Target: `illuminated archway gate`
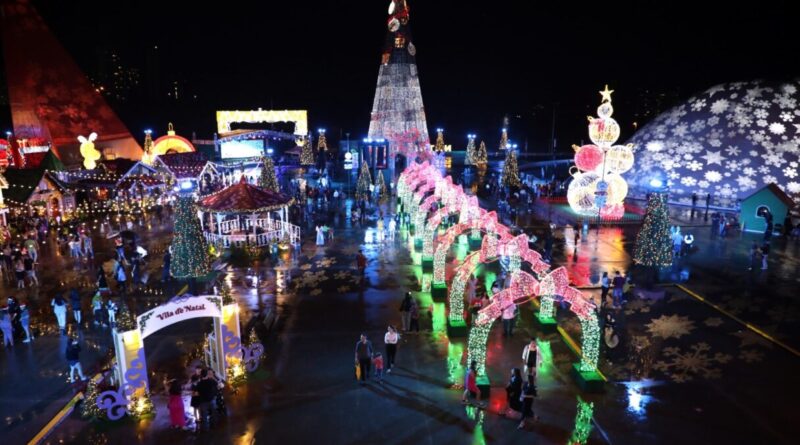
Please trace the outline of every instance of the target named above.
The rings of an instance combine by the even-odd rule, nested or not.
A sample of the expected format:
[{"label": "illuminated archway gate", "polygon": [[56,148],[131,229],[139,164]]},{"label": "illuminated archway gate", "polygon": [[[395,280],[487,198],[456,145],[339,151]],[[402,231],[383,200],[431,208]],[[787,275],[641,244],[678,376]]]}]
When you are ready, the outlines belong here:
[{"label": "illuminated archway gate", "polygon": [[115,375],[120,389],[103,392],[96,402],[99,407],[107,411],[109,419],[116,420],[120,418],[126,413],[129,400],[135,395],[140,397],[149,390],[148,376],[145,356],[144,339],[148,336],[171,325],[194,318],[209,317],[213,318],[213,332],[208,335],[208,347],[204,352],[211,368],[224,379],[228,378],[227,368],[232,367],[235,372],[243,371],[243,361],[247,363],[248,368],[263,352],[263,348],[258,345],[243,349],[241,341],[238,304],[223,305],[222,297],[214,295],[194,296],[187,294],[173,298],[167,302],[137,317],[137,328],[129,331],[121,332],[113,331],[116,363]]}]

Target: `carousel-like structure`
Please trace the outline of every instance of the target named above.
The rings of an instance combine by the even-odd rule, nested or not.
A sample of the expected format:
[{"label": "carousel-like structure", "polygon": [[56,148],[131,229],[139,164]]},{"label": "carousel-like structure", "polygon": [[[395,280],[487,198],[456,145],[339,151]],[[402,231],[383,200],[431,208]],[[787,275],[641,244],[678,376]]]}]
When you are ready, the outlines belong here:
[{"label": "carousel-like structure", "polygon": [[288,243],[295,244],[300,242],[301,231],[299,226],[292,224],[288,221],[289,207],[295,201],[289,196],[275,192],[250,184],[243,175],[240,181],[213,194],[201,198],[198,203],[198,213],[206,240],[218,249],[225,249],[233,247],[263,247],[278,243]]}]

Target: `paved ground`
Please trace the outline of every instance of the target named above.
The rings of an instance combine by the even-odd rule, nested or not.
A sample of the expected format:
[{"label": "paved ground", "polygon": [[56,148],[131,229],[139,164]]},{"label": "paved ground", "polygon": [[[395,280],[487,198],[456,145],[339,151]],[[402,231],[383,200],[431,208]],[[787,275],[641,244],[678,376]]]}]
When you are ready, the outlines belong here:
[{"label": "paved ground", "polygon": [[[698,443],[793,443],[800,429],[793,419],[793,404],[800,392],[790,379],[800,371],[800,359],[673,286],[661,300],[644,300],[634,297],[616,314],[623,343],[615,350],[603,353],[601,369],[610,381],[603,394],[581,394],[566,371],[575,358],[558,334],[538,335],[550,347],[540,379],[535,409],[541,420],[529,431],[516,431],[516,423],[498,415],[505,405],[504,385],[510,368],[517,365],[526,336],[535,332],[531,310],[524,309],[515,337],[505,340],[495,327],[489,342],[488,371],[493,387],[489,409],[480,412],[459,403],[466,347],[464,340],[449,341],[444,331],[444,305],[417,293],[423,308],[423,333],[404,336],[398,356],[398,369],[383,383],[360,388],[353,379],[352,348],[360,332],[366,332],[379,349],[386,323],[400,324],[397,308],[404,290],[418,290],[421,273],[402,243],[379,245],[365,242],[365,227],[352,226],[341,218],[334,223],[336,240],[326,247],[316,247],[309,238],[296,255],[248,269],[229,269],[226,274],[243,309],[242,322],[249,325],[271,309],[278,313],[278,325],[263,337],[267,350],[264,365],[236,395],[228,394],[229,417],[212,431],[197,434],[167,430],[163,398],[154,398],[160,414],[153,421],[88,424],[73,415],[50,437],[49,443],[169,442],[236,443],[264,442],[353,444],[358,443],[566,443],[585,433],[588,443]],[[711,239],[709,228],[694,228],[698,250],[677,265],[691,272],[686,286],[793,345],[797,338],[797,246],[777,239],[768,272],[746,272],[748,238]],[[558,235],[570,241],[556,243],[554,265],[567,265],[575,285],[593,286],[603,270],[628,269],[635,230],[610,228],[584,233],[576,251],[569,228]],[[155,373],[180,371],[189,361],[174,357],[187,355],[207,327],[189,323],[185,328],[163,331],[148,344],[148,368]],[[57,338],[52,334],[51,344],[35,343],[35,365],[58,367]],[[70,392],[60,378],[27,391],[31,400],[47,398],[47,391]],[[354,275],[354,255],[362,247],[370,259],[365,283]],[[24,370],[2,357],[2,375],[23,380]],[[575,339],[581,338],[577,324],[567,312],[559,313],[560,322]],[[591,423],[575,422],[581,402],[592,402]],[[11,422],[4,433],[29,430],[34,421]],[[157,294],[142,300],[145,307],[168,298]],[[545,224],[539,217],[520,225],[535,228]],[[44,409],[23,419],[46,418]],[[3,402],[23,393],[8,394],[3,384]],[[597,290],[586,290],[596,298]]]}]

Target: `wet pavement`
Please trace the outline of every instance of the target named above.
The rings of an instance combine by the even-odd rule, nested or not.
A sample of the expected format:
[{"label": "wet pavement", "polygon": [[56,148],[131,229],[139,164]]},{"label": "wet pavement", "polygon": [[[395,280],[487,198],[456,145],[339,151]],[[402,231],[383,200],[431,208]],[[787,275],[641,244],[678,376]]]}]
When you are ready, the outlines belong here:
[{"label": "wet pavement", "polygon": [[[163,396],[153,397],[160,413],[151,421],[89,424],[72,415],[49,439],[47,443],[185,443],[453,443],[602,443],[625,444],[794,443],[800,428],[794,421],[794,403],[800,392],[790,379],[800,371],[800,359],[720,312],[669,285],[663,298],[647,300],[631,295],[624,308],[616,312],[622,343],[613,351],[602,351],[600,369],[610,380],[602,394],[583,394],[567,372],[576,358],[557,333],[545,335],[535,330],[531,306],[524,307],[513,338],[503,338],[500,327],[494,327],[489,341],[487,371],[493,388],[488,410],[479,410],[459,404],[467,346],[465,339],[448,340],[445,330],[445,306],[418,292],[421,275],[399,233],[395,243],[375,244],[371,235],[375,223],[351,224],[342,215],[332,222],[337,239],[319,248],[308,235],[302,247],[290,255],[246,269],[228,268],[225,273],[242,308],[242,324],[257,327],[266,313],[278,314],[276,326],[259,330],[267,351],[262,367],[237,394],[227,394],[228,417],[210,431],[195,433],[168,430]],[[768,271],[746,271],[750,235],[712,238],[708,227],[694,227],[697,250],[681,260],[669,279],[683,268],[690,272],[686,287],[790,343],[797,341],[798,303],[794,291],[797,280],[797,244],[775,239]],[[589,288],[597,284],[602,270],[628,270],[636,228],[608,228],[583,232],[576,250],[570,228],[558,228],[553,265],[567,265],[573,284]],[[380,384],[373,382],[362,388],[354,381],[353,346],[362,331],[369,336],[377,350],[382,350],[382,336],[388,323],[400,324],[398,307],[404,291],[412,290],[422,305],[421,333],[405,335],[398,350],[397,369]],[[506,405],[504,388],[509,369],[520,364],[520,353],[530,334],[536,334],[545,346],[544,367],[538,378],[539,393],[534,408],[540,420],[527,431],[517,431],[515,422],[499,415]],[[207,327],[199,323],[174,331],[166,330],[148,346],[148,368],[155,374],[186,368],[192,345]],[[560,310],[559,322],[576,341],[580,336],[579,325],[567,312]],[[360,247],[370,259],[364,281],[355,272],[355,255]],[[537,230],[547,222],[542,216],[525,219],[518,225]],[[4,375],[21,373],[11,361],[2,360]],[[498,271],[490,264],[482,269],[483,278]],[[153,295],[145,306],[167,298]],[[597,289],[584,290],[599,299]]]}]

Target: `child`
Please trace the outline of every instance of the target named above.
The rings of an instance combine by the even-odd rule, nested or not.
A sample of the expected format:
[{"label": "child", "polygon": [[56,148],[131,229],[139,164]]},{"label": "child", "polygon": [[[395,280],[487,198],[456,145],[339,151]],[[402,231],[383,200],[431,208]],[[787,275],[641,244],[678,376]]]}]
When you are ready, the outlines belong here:
[{"label": "child", "polygon": [[375,376],[380,384],[382,384],[382,378],[384,366],[384,361],[381,353],[377,351],[374,355],[372,362],[375,367]]}]

